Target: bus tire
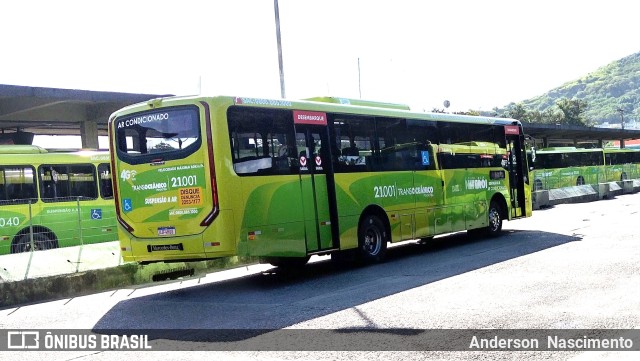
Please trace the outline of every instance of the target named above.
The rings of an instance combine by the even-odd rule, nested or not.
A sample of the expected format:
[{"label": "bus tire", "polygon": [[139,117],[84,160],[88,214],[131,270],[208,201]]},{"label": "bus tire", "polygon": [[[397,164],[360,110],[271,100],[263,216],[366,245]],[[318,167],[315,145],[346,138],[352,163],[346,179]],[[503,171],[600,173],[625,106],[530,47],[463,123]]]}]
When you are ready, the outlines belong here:
[{"label": "bus tire", "polygon": [[358,242],[361,259],[368,263],[380,262],[385,257],[388,239],[388,233],[384,223],[377,215],[366,215],[360,224],[358,232]]},{"label": "bus tire", "polygon": [[492,237],[496,237],[501,233],[502,229],[503,222],[502,215],[503,214],[501,205],[495,200],[491,200],[488,213],[488,225],[486,228],[486,232],[487,236]]},{"label": "bus tire", "polygon": [[621,181],[624,181],[628,179],[627,173],[626,172],[622,172],[621,175]]},{"label": "bus tire", "polygon": [[584,180],[583,176],[578,176],[576,181],[576,185],[578,186],[583,185],[585,184],[585,180]]},{"label": "bus tire", "polygon": [[[33,233],[34,248],[35,247],[34,251],[43,250],[54,249],[59,247],[56,240],[51,238],[43,233]],[[30,237],[29,233],[26,233],[16,237],[12,243],[11,253],[20,253],[32,251],[31,246]]]}]

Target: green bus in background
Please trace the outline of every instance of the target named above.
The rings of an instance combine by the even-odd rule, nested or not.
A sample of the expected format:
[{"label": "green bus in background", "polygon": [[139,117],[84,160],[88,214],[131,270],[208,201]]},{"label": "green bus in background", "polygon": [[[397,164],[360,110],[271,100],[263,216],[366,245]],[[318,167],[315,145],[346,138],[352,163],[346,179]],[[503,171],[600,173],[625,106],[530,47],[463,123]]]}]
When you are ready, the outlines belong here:
[{"label": "green bus in background", "polygon": [[534,182],[533,187],[534,191],[546,189],[546,190],[581,185],[595,185],[599,183],[619,181],[640,178],[640,150],[623,148],[587,148],[565,147],[552,147],[541,149],[535,152],[535,160],[533,164],[532,177]]},{"label": "green bus in background", "polygon": [[640,149],[620,148],[604,148],[605,165],[604,169],[606,181],[610,182],[615,181],[622,181],[640,178]]},{"label": "green bus in background", "polygon": [[111,179],[109,152],[104,151],[50,152],[38,146],[20,145],[0,145],[0,254],[17,253],[117,240],[117,231]]},{"label": "green bus in background", "polygon": [[378,261],[384,257],[387,243],[413,239],[428,239],[439,234],[467,230],[494,235],[501,232],[503,221],[532,215],[531,194],[523,131],[519,120],[413,112],[403,105],[336,98],[319,98],[298,101],[233,97],[197,97],[161,98],[123,108],[111,116],[109,126],[115,194],[122,254],[125,261],[149,262],[199,260],[238,255],[260,257],[266,262],[279,266],[305,264],[311,255],[324,254],[340,255],[343,251],[355,250],[367,261]]},{"label": "green bus in background", "polygon": [[535,160],[531,174],[533,181],[533,191],[545,190],[590,184],[597,184],[605,181],[604,164],[604,154],[601,148],[552,147],[551,147],[538,150],[535,153]]}]

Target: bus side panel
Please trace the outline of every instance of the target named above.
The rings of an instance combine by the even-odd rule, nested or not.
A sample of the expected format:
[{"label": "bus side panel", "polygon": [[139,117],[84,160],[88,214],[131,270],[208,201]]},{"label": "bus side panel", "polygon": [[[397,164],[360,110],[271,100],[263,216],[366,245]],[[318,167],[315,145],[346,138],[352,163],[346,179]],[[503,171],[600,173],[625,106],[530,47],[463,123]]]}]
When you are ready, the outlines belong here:
[{"label": "bus side panel", "polygon": [[438,227],[436,227],[436,232],[439,234],[447,232],[454,232],[464,230],[465,226],[464,204],[469,204],[473,203],[477,193],[466,186],[468,182],[473,183],[477,178],[472,174],[467,174],[466,170],[450,169],[446,169],[442,171],[445,188],[444,193],[444,205],[445,203],[444,213],[446,221]]},{"label": "bus side panel", "polygon": [[207,258],[214,258],[228,256],[239,255],[237,248],[238,244],[237,239],[238,238],[236,224],[235,215],[232,210],[226,210],[222,209],[219,213],[212,225],[205,230],[201,237],[204,247],[205,254]]},{"label": "bus side panel", "polygon": [[25,228],[29,229],[29,214],[28,205],[22,205],[20,206],[12,206],[13,210],[6,210],[7,207],[0,206],[0,254],[6,254],[11,253],[11,245],[16,233]]},{"label": "bus side panel", "polygon": [[553,189],[558,182],[558,176],[556,172],[552,169],[536,169],[529,173],[534,183],[534,190],[538,191],[539,190],[546,190]]},{"label": "bus side panel", "polygon": [[349,216],[339,217],[340,241],[340,249],[342,250],[356,248],[358,245],[358,233],[357,235],[358,228],[359,216],[353,215],[355,216]]},{"label": "bus side panel", "polygon": [[380,184],[378,173],[339,173],[335,174],[336,196],[339,219],[340,243],[340,249],[349,249],[358,247],[358,223],[365,208],[370,205],[373,205],[381,208],[381,199],[375,197],[375,190]]},{"label": "bus side panel", "polygon": [[400,241],[413,238],[413,234],[415,210],[414,171],[396,171],[392,173],[379,173],[379,181],[378,186],[374,188],[374,197],[381,201],[388,214],[392,233],[391,238],[392,242]]},{"label": "bus side panel", "polygon": [[244,177],[240,178],[241,190],[243,202],[242,208],[239,242],[246,243],[246,248],[243,244],[239,248],[246,249],[249,256],[280,256],[301,257],[307,254],[300,181],[299,175],[286,176]]},{"label": "bus side panel", "polygon": [[58,242],[59,247],[65,247],[113,241],[117,241],[118,237],[114,221],[115,217],[113,209],[104,204],[85,205],[81,201],[79,210],[76,202],[62,202],[60,203],[45,203],[40,206],[40,213],[34,220],[34,225],[41,225],[51,230],[54,234]]},{"label": "bus side panel", "polygon": [[[439,171],[433,170],[427,170],[425,171],[416,171],[414,177],[414,182],[417,193],[415,200],[416,204],[415,227],[415,237],[418,238],[430,237],[436,234],[435,225],[436,225],[438,209],[442,209],[443,201],[443,192],[441,175]],[[440,223],[444,222],[441,219]]]},{"label": "bus side panel", "polygon": [[629,176],[629,172],[628,172],[624,169],[624,165],[609,165],[605,166],[605,182],[619,181],[621,180],[623,172],[627,174],[627,176]]}]

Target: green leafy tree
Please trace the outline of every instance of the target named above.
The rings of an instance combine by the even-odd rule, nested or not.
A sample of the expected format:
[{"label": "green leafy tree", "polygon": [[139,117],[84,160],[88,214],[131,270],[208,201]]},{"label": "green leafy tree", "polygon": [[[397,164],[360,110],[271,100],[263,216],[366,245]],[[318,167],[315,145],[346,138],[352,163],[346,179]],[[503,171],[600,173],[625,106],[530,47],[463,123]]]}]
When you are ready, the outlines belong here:
[{"label": "green leafy tree", "polygon": [[563,117],[561,124],[572,125],[581,125],[585,126],[589,124],[584,114],[588,107],[588,103],[581,99],[573,99],[563,98],[555,102],[562,113]]},{"label": "green leafy tree", "polygon": [[507,110],[507,114],[506,112],[507,117],[515,119],[522,121],[527,121],[527,112],[528,112],[524,105],[522,103],[518,103],[516,104],[512,103],[508,106]]}]

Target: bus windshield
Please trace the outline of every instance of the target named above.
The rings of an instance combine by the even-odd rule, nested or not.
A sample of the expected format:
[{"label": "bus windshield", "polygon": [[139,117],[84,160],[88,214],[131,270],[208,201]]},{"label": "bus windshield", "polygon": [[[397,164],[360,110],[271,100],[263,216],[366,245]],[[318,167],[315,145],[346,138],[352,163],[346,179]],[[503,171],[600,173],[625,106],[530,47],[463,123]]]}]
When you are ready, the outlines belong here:
[{"label": "bus windshield", "polygon": [[119,119],[116,126],[117,150],[123,159],[141,157],[151,154],[156,155],[165,155],[177,152],[183,155],[183,151],[191,149],[197,149],[200,142],[200,137],[198,108],[191,106],[150,111]]}]

